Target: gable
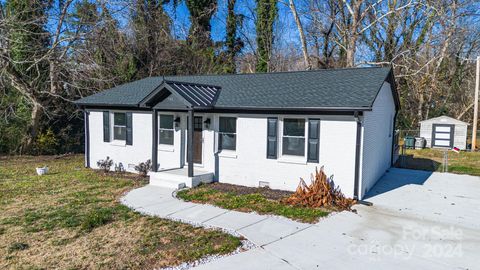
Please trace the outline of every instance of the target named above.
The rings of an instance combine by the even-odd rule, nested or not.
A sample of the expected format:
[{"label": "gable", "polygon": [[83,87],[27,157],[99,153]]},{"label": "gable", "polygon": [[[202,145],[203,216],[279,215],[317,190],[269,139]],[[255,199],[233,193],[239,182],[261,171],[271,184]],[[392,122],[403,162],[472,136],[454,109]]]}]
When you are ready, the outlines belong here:
[{"label": "gable", "polygon": [[432,118],[425,120],[419,122],[422,123],[441,123],[456,124],[465,125],[469,125],[468,123],[458,120],[448,116],[441,116],[433,118]]},{"label": "gable", "polygon": [[184,101],[174,94],[172,94],[169,90],[165,89],[163,89],[162,94],[159,98],[155,105],[151,106],[155,109],[184,109],[188,108],[188,104],[187,106]]}]

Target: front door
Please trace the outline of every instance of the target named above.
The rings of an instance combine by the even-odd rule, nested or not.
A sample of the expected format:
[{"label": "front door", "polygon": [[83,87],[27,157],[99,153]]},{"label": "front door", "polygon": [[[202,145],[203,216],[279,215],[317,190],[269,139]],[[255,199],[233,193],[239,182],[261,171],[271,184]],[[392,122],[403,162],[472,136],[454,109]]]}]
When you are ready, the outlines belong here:
[{"label": "front door", "polygon": [[193,162],[198,164],[202,164],[202,147],[203,141],[202,137],[203,125],[203,120],[201,116],[195,116],[194,119],[193,146]]}]

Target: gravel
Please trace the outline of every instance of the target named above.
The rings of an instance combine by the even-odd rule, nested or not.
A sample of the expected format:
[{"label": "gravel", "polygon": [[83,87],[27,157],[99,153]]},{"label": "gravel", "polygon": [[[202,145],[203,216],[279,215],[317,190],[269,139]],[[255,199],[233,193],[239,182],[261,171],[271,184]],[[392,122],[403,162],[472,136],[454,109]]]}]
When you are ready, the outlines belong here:
[{"label": "gravel", "polygon": [[171,267],[161,268],[158,270],[184,270],[188,269],[217,260],[222,258],[243,252],[250,249],[252,249],[258,247],[251,242],[247,240],[242,240],[242,245],[239,247],[234,251],[230,253],[221,255],[211,255],[192,262],[186,262],[181,264],[177,266]]}]

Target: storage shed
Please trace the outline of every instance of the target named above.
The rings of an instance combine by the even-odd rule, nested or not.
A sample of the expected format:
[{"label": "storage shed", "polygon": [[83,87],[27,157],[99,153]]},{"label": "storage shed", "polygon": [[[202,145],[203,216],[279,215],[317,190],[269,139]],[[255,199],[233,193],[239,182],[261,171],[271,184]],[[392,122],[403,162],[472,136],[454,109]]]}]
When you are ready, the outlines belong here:
[{"label": "storage shed", "polygon": [[434,118],[428,119],[420,122],[420,137],[425,137],[427,147],[436,148],[436,147],[445,148],[451,148],[456,147],[462,150],[466,150],[466,143],[467,135],[468,123],[446,116],[441,116]]}]

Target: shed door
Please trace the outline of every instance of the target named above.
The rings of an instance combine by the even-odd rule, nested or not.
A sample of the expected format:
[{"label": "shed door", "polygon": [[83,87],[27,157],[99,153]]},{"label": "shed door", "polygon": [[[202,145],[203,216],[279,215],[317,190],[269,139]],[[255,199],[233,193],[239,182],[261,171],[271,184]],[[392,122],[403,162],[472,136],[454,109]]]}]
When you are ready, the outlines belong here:
[{"label": "shed door", "polygon": [[454,135],[454,125],[444,124],[433,124],[432,127],[432,147],[444,147],[451,148],[453,147]]}]

